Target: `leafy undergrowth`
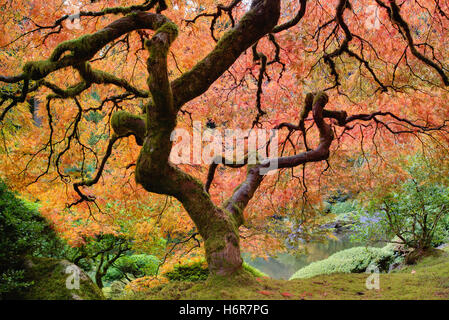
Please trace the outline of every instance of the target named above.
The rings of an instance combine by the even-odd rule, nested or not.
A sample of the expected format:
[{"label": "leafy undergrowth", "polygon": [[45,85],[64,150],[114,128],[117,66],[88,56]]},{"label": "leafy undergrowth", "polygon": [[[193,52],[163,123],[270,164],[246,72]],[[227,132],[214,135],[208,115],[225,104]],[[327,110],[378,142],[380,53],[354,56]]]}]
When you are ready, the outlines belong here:
[{"label": "leafy undergrowth", "polygon": [[[25,280],[32,284],[22,296],[17,297],[17,299],[32,300],[100,300],[104,299],[103,293],[93,282],[88,276],[76,266],[65,260],[61,260],[50,258],[44,258],[30,257],[26,264]],[[70,274],[74,275],[77,268],[79,273],[79,287],[71,289],[67,288],[67,283],[74,284],[74,279],[68,282]],[[68,269],[69,266],[73,269]]]},{"label": "leafy undergrowth", "polygon": [[297,279],[289,281],[255,277],[245,272],[231,278],[218,277],[198,282],[171,282],[139,293],[127,293],[126,299],[162,299],[166,300],[185,299],[195,300],[200,299],[210,300],[217,299],[235,299],[244,300],[249,299],[260,300],[264,299],[277,300],[286,299],[290,300],[331,299],[449,299],[449,252],[439,251],[423,259],[415,265],[387,274],[380,274],[380,290],[367,290],[366,281],[369,275],[365,273],[321,275],[316,277],[305,279]]}]

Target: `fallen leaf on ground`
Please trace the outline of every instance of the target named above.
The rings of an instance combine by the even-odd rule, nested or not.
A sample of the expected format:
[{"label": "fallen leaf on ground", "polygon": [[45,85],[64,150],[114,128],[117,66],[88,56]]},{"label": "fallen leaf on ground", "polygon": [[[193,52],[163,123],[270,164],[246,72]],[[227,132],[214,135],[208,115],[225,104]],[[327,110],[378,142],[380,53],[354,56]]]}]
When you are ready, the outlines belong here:
[{"label": "fallen leaf on ground", "polygon": [[282,292],[281,295],[285,297],[292,297],[293,295],[293,294],[286,292]]},{"label": "fallen leaf on ground", "polygon": [[268,295],[266,296],[271,295],[272,295],[272,292],[264,290],[259,291],[257,292],[264,295]]}]

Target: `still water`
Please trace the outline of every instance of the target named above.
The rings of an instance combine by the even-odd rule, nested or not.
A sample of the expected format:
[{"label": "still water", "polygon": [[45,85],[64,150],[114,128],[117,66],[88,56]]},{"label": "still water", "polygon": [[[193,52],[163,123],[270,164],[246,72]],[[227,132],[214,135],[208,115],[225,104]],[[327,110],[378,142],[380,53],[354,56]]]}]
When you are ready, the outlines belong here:
[{"label": "still water", "polygon": [[357,246],[364,245],[360,243],[351,242],[349,234],[346,234],[339,237],[339,240],[329,240],[325,243],[319,242],[311,242],[306,245],[307,253],[296,256],[288,253],[282,253],[275,257],[270,258],[267,260],[260,258],[251,259],[249,254],[243,254],[244,261],[250,265],[256,268],[275,279],[283,279],[287,280],[298,270],[313,262],[325,259],[336,252]]}]

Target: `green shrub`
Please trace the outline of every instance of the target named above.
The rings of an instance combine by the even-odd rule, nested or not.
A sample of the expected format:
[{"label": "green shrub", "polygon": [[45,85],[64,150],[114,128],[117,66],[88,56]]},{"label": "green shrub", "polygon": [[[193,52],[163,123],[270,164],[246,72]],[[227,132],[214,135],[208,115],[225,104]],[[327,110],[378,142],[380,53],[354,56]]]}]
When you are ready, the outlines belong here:
[{"label": "green shrub", "polygon": [[269,276],[256,268],[252,266],[251,266],[245,262],[243,264],[243,268],[251,274],[256,277],[269,277]]},{"label": "green shrub", "polygon": [[3,181],[0,180],[0,298],[14,298],[25,288],[33,284],[24,280],[24,270],[23,266],[24,260],[27,255],[39,257],[60,257],[66,247],[64,243],[58,239],[46,220],[39,214],[36,204],[29,203],[18,198],[15,193],[11,192]]},{"label": "green shrub", "polygon": [[201,262],[196,262],[185,265],[176,265],[173,270],[163,275],[171,281],[182,281],[193,282],[197,281],[206,280],[209,274],[209,270],[204,266],[204,262],[200,261]]},{"label": "green shrub", "polygon": [[381,196],[372,199],[362,207],[355,217],[354,232],[352,238],[359,241],[366,241],[381,239],[391,239],[396,236],[410,248],[426,250],[446,242],[449,237],[448,229],[449,215],[449,188],[440,184],[429,182],[422,182],[411,179],[402,184],[397,191],[387,193],[383,192]]},{"label": "green shrub", "polygon": [[289,280],[295,279],[308,278],[323,274],[342,273],[359,273],[364,272],[370,264],[374,264],[382,271],[388,270],[390,263],[394,258],[394,252],[389,248],[356,247],[344,250],[343,250],[336,253],[324,260],[314,262],[307,266],[297,271]]},{"label": "green shrub", "polygon": [[447,177],[440,175],[433,164],[419,154],[409,158],[409,163],[402,168],[408,173],[408,178],[399,184],[381,185],[364,195],[369,201],[364,201],[355,216],[352,239],[358,241],[368,242],[383,239],[388,241],[395,236],[409,248],[422,252],[445,243],[449,240],[449,182]]}]

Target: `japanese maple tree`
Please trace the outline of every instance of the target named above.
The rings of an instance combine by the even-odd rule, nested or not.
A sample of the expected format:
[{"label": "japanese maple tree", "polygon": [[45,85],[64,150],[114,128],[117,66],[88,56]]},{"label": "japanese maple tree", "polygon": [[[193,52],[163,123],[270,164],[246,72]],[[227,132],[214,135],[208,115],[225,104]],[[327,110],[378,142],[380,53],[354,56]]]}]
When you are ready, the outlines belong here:
[{"label": "japanese maple tree", "polygon": [[[304,222],[314,224],[304,208],[318,199],[323,184],[328,192],[344,184],[365,188],[391,168],[387,160],[417,150],[438,150],[440,159],[447,158],[448,78],[446,41],[449,34],[449,7],[446,2],[435,0],[336,0],[326,1],[234,0],[222,5],[215,1],[151,0],[131,5],[122,0],[74,2],[79,11],[63,15],[61,1],[22,1],[2,0],[0,68],[0,121],[2,128],[2,173],[14,187],[41,199],[47,215],[63,233],[113,232],[115,219],[129,220],[128,212],[158,216],[150,208],[155,199],[162,203],[167,195],[181,203],[203,240],[210,274],[229,275],[241,270],[240,234],[263,229],[267,216],[286,208],[295,211],[300,200],[302,209],[294,217]],[[275,129],[280,131],[280,155],[251,164],[247,155],[241,164],[227,160],[209,165],[175,165],[169,160],[173,146],[172,132],[178,127],[192,130],[193,120],[199,120],[210,127]],[[185,225],[189,222],[175,218],[183,215],[183,210],[172,205],[172,218],[161,224]],[[93,217],[89,231],[75,223],[81,218]],[[266,176],[274,159],[279,173]],[[138,224],[146,235],[151,228]]]}]

